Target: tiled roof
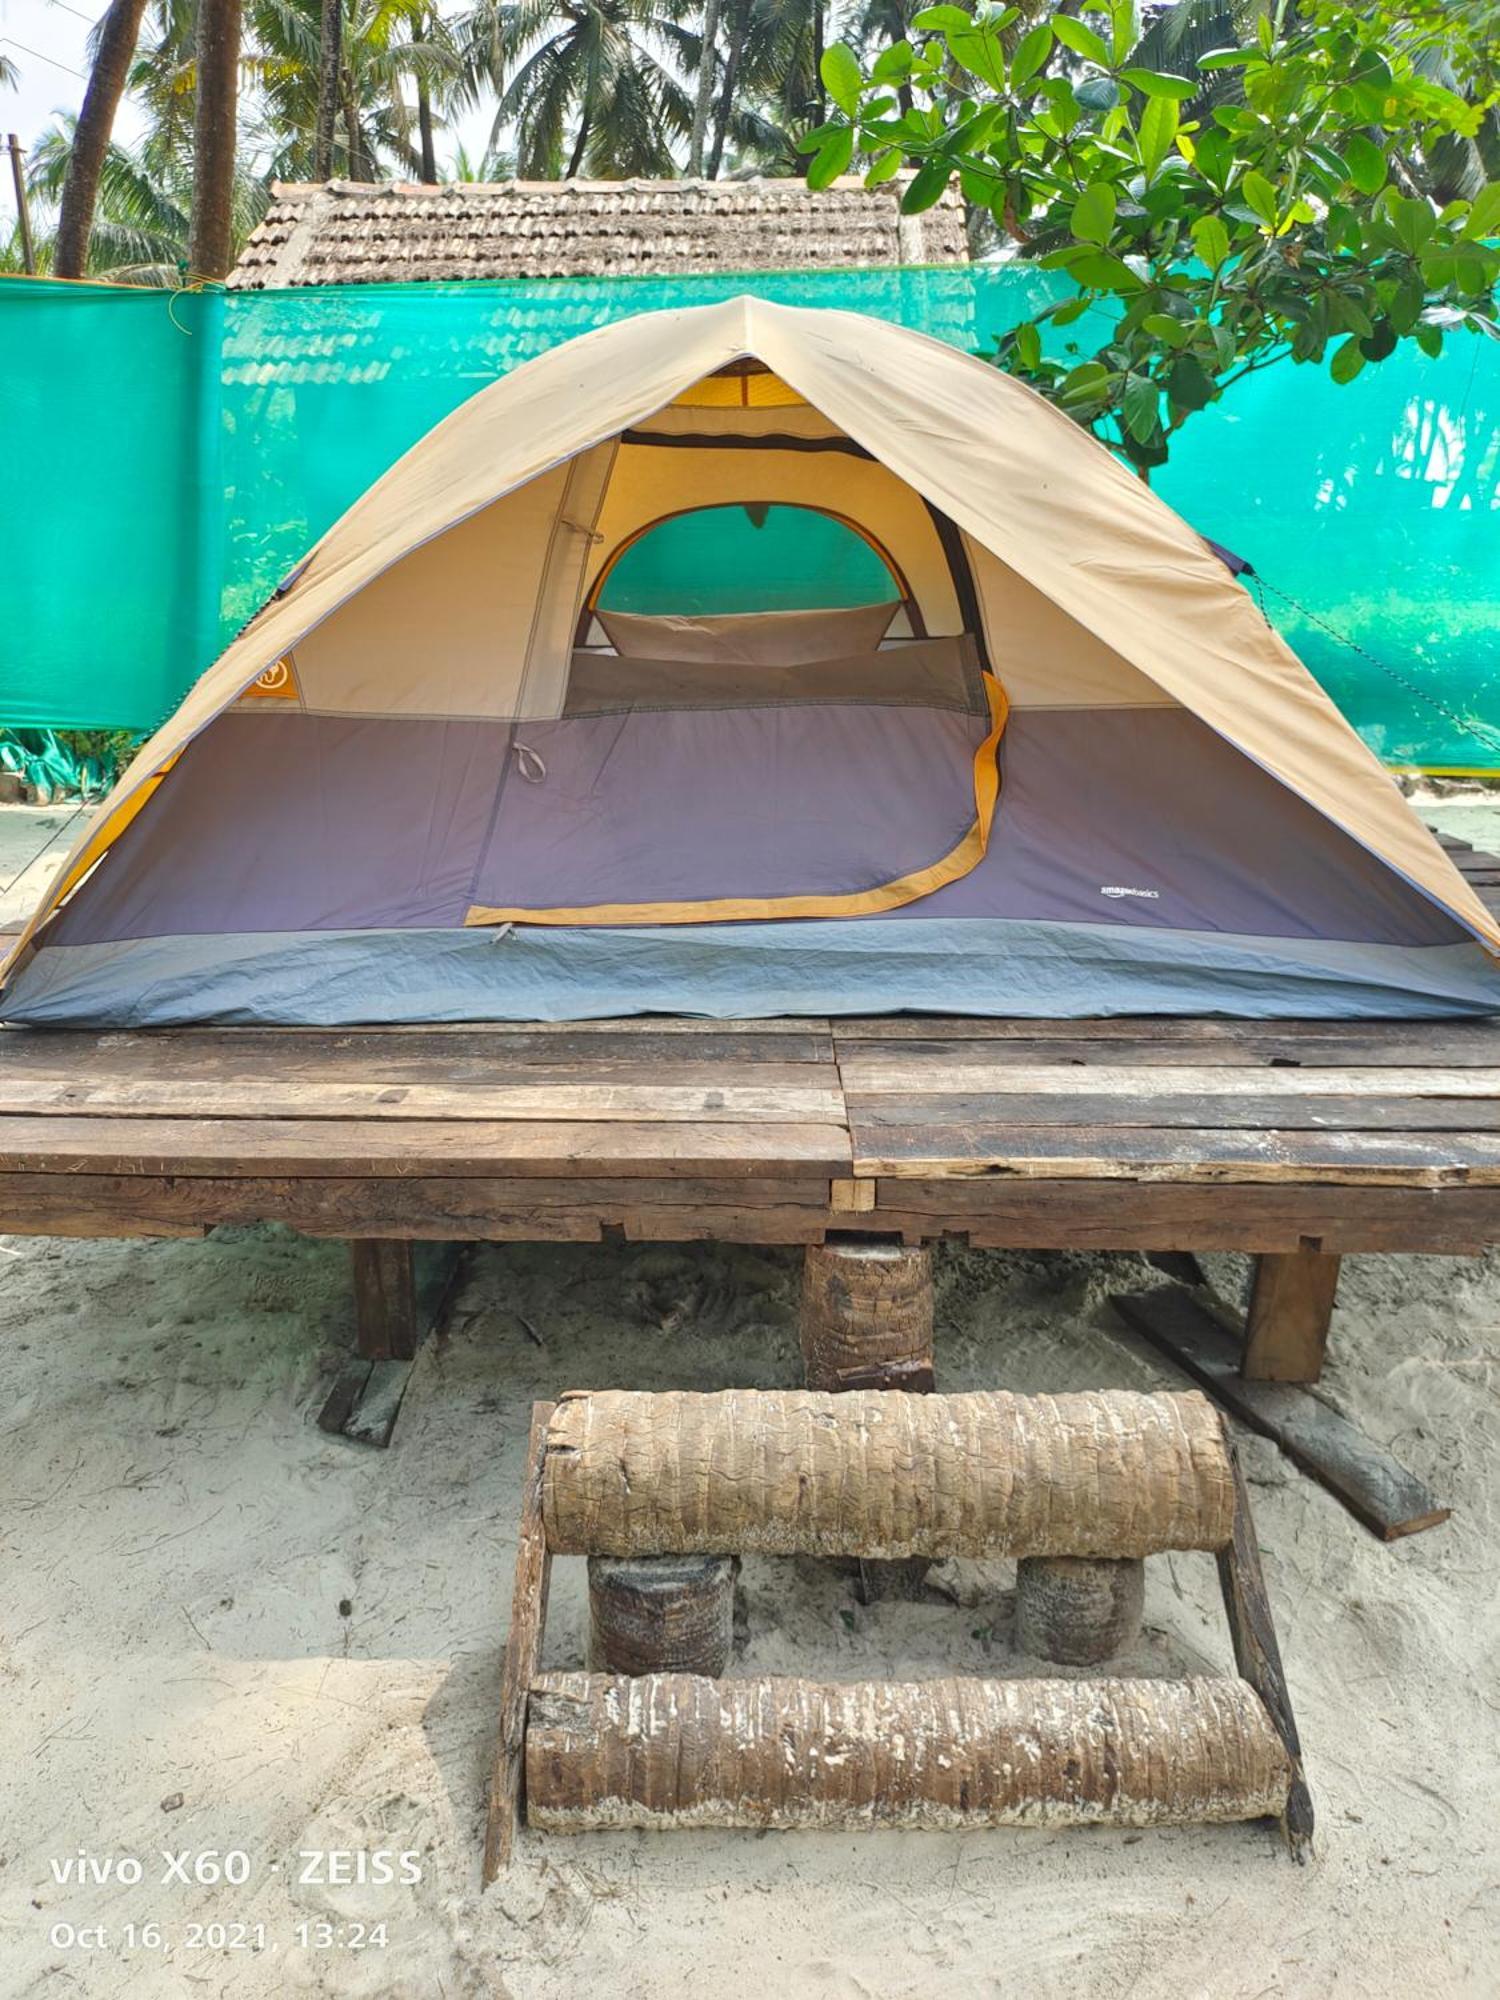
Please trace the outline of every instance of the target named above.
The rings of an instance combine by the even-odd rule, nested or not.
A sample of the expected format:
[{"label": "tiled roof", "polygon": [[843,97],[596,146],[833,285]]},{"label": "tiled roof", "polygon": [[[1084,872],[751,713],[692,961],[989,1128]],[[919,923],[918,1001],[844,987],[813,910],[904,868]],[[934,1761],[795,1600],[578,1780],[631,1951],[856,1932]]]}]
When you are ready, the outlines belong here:
[{"label": "tiled roof", "polygon": [[852,178],[814,194],[798,179],[512,182],[488,184],[280,184],[228,282],[235,289],[342,284],[564,277],[657,276],[963,263],[968,259],[962,205],[954,191],[920,216],[900,216],[897,183],[870,192]]}]

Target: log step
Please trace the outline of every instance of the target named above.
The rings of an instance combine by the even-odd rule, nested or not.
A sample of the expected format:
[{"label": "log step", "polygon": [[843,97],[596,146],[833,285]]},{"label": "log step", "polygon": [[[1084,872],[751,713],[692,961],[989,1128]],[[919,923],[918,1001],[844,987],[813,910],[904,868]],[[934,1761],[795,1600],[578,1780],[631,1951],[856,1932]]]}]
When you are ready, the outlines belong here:
[{"label": "log step", "polygon": [[715,1827],[803,1829],[1126,1826],[1238,1821],[1283,1815],[1293,1776],[1287,1753],[1260,1699],[1244,1681],[1222,1677],[1189,1680],[999,1681],[951,1678],[922,1683],[821,1684],[801,1679],[714,1680],[685,1674],[625,1677],[564,1673],[541,1676],[531,1686],[526,1737],[527,1816],[531,1826],[554,1832]]},{"label": "log step", "polygon": [[624,1392],[572,1393],[560,1399],[548,1430],[542,1474],[547,1543],[552,1554],[634,1555],[771,1553],[866,1558],[1044,1556],[1136,1558],[1166,1550],[1221,1550],[1233,1534],[1234,1486],[1222,1421],[1206,1397],[1116,1391],[1029,1397],[1000,1392],[916,1396],[894,1391],[730,1391],[714,1394]]}]

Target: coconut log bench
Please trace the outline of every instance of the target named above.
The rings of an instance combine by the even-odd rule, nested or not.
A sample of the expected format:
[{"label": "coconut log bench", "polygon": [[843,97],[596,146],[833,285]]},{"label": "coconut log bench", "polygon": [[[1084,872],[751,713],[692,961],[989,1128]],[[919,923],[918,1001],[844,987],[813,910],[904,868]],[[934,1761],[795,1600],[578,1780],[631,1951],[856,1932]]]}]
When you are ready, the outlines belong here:
[{"label": "coconut log bench", "polygon": [[[1314,1821],[1243,1482],[1221,1417],[1203,1396],[1100,1392],[1062,1396],[733,1390],[717,1394],[577,1393],[534,1406],[483,1871],[489,1883],[509,1860],[522,1797],[529,1826],[552,1834],[617,1829],[1157,1825],[1278,1819],[1300,1859]],[[828,1684],[790,1677],[728,1678],[734,1563],[743,1554],[924,1562],[951,1556],[1018,1558],[1017,1630],[1027,1652],[1071,1664],[1099,1665],[1138,1634],[1144,1559],[1171,1549],[1215,1554],[1238,1672],[1234,1677],[982,1679]],[[565,1554],[589,1558],[592,1672],[540,1671],[550,1562]]]}]

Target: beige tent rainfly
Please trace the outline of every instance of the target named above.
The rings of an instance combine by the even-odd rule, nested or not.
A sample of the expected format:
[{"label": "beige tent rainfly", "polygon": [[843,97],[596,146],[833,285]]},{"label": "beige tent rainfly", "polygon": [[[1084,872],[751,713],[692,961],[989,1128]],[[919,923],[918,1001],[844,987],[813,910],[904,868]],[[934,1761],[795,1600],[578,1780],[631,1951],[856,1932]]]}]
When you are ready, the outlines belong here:
[{"label": "beige tent rainfly", "polygon": [[29,925],[8,970],[7,1019],[82,1024],[584,1018],[659,1011],[735,1017],[918,1009],[987,1014],[1432,1015],[1500,1011],[1500,930],[1385,774],[1210,548],[1098,443],[1024,386],[937,341],[863,316],[741,300],[641,316],[571,340],[480,392],[421,440],[332,527],[140,753]]}]

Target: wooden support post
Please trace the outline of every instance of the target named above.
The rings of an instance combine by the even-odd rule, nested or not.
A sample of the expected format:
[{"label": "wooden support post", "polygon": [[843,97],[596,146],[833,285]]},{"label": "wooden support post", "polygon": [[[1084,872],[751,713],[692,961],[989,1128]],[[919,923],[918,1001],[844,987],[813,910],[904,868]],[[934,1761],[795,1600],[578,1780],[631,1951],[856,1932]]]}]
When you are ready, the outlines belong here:
[{"label": "wooden support post", "polygon": [[1288,1253],[1262,1254],[1257,1259],[1247,1319],[1242,1373],[1247,1380],[1304,1383],[1317,1381],[1321,1373],[1342,1258],[1305,1247]]},{"label": "wooden support post", "polygon": [[421,1338],[417,1314],[414,1244],[403,1240],[355,1240],[350,1243],[356,1319],[356,1352],[368,1360],[411,1360],[415,1355]]},{"label": "wooden support post", "polygon": [[1231,1441],[1228,1446],[1235,1485],[1235,1508],[1232,1541],[1217,1555],[1221,1586],[1238,1672],[1259,1696],[1284,1747],[1291,1766],[1292,1780],[1282,1818],[1294,1858],[1304,1860],[1314,1832],[1314,1810],[1303,1770],[1300,1744],[1273,1622],[1242,1469]]},{"label": "wooden support post", "polygon": [[[836,1392],[858,1389],[895,1389],[928,1393],[934,1388],[931,1250],[887,1241],[833,1240],[806,1248],[800,1334],[807,1387]],[[855,1558],[851,1565],[860,1602],[916,1597],[923,1588],[929,1564],[925,1557],[885,1563]]]},{"label": "wooden support post", "polygon": [[632,1558],[590,1557],[588,1565],[590,1620],[589,1664],[593,1670],[634,1676],[652,1673],[687,1673],[718,1677],[726,1671],[732,1649],[734,1599],[738,1560],[733,1556],[668,1555]]},{"label": "wooden support post", "polygon": [[439,1329],[461,1285],[471,1247],[453,1243],[414,1243],[402,1240],[355,1240],[350,1243],[356,1322],[355,1354],[340,1376],[316,1420],[324,1431],[383,1448],[389,1444],[417,1351],[425,1334]]},{"label": "wooden support post", "polygon": [[528,1698],[531,1685],[539,1670],[550,1577],[550,1555],[547,1547],[542,1498],[542,1472],[547,1430],[555,1405],[539,1401],[532,1406],[508,1635],[502,1672],[499,1728],[488,1799],[482,1883],[487,1888],[509,1862],[521,1805]]},{"label": "wooden support post", "polygon": [[1096,1666],[1127,1649],[1139,1637],[1144,1599],[1144,1560],[1139,1558],[1111,1559],[1064,1557],[1025,1557],[1017,1568],[1016,1633],[1020,1649],[1029,1655],[1065,1665]]},{"label": "wooden support post", "polygon": [[864,1388],[928,1391],[934,1386],[932,1269],[930,1250],[887,1241],[847,1239],[807,1247],[805,1256],[800,1339],[808,1388],[836,1391]]}]

